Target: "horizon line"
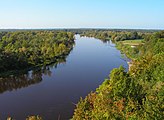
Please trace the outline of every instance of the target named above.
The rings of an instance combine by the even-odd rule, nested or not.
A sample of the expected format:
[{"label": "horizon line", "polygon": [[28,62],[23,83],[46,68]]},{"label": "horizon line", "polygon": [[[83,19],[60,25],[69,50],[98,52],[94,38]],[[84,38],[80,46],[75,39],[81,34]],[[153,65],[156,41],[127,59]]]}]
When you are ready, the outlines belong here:
[{"label": "horizon line", "polygon": [[51,30],[55,29],[53,30],[58,29],[105,29],[103,30],[107,29],[120,30],[164,30],[164,28],[120,28],[112,27],[114,28],[110,27],[112,28],[106,27],[107,28],[103,27],[62,27],[54,28],[56,27],[53,28],[0,28],[0,30],[50,30],[51,29]]}]

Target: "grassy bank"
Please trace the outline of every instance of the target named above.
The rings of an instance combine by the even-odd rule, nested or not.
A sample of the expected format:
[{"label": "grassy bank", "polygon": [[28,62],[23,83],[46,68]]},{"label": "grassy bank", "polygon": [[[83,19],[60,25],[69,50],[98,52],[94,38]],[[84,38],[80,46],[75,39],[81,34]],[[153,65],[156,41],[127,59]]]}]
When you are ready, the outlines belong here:
[{"label": "grassy bank", "polygon": [[137,46],[141,44],[143,44],[144,39],[136,39],[134,40],[127,40],[121,41],[123,44],[133,46]]}]

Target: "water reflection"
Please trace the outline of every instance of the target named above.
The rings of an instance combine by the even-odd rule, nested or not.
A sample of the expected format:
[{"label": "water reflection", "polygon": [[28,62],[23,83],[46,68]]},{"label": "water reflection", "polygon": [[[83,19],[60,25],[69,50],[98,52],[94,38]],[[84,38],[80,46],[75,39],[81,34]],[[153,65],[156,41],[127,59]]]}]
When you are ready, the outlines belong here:
[{"label": "water reflection", "polygon": [[40,83],[43,80],[42,77],[44,75],[51,77],[52,71],[51,73],[51,68],[57,68],[57,65],[60,63],[65,63],[66,61],[66,57],[67,56],[63,57],[57,60],[57,62],[47,66],[44,66],[40,68],[36,68],[30,71],[27,71],[23,73],[22,72],[17,74],[18,75],[11,75],[8,77],[0,77],[0,94],[1,94],[7,91],[11,91],[19,89],[30,86],[31,85]]},{"label": "water reflection", "polygon": [[[59,115],[61,120],[67,120],[71,118],[73,114],[74,107],[76,107],[71,103],[77,103],[81,97],[85,97],[90,91],[95,91],[98,86],[104,81],[104,79],[108,77],[109,73],[113,68],[118,68],[121,64],[126,68],[128,68],[126,61],[121,59],[121,55],[119,51],[113,46],[112,42],[108,42],[104,44],[104,43],[97,39],[93,38],[81,37],[78,34],[75,38],[76,46],[74,46],[73,50],[67,58],[67,63],[65,59],[59,59],[58,62],[63,64],[54,64],[31,71],[22,75],[17,76],[14,80],[11,80],[12,77],[8,77],[6,81],[4,77],[2,82],[0,82],[1,93],[0,96],[0,119],[5,120],[8,115],[13,116],[17,120],[22,120],[29,115],[40,115],[46,120],[53,120],[58,119]],[[20,89],[16,91],[13,91],[12,90]],[[4,92],[6,91],[12,91],[12,92]]]}]

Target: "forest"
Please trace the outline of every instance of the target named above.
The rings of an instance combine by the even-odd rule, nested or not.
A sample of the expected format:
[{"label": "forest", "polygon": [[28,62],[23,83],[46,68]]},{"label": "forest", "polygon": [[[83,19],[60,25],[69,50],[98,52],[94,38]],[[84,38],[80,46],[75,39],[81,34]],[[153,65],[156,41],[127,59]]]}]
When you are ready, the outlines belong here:
[{"label": "forest", "polygon": [[[73,120],[114,120],[112,119],[123,120],[127,119],[130,120],[163,120],[164,118],[164,63],[164,30],[159,32],[151,33],[146,33],[146,35],[140,34],[141,33],[136,34],[132,33],[130,34],[136,35],[136,39],[140,38],[144,38],[143,43],[133,49],[137,52],[129,51],[129,57],[133,56],[132,57],[132,66],[128,72],[121,66],[112,70],[109,76],[96,90],[96,91],[89,94],[83,99],[82,97],[76,106],[77,107],[74,112]],[[129,47],[129,49],[125,49],[127,45],[123,45],[118,47],[124,52],[129,50],[134,48]],[[113,35],[111,40],[117,41],[116,43],[120,44],[118,41],[123,40],[123,37],[119,40],[113,38]],[[84,33],[90,36],[97,37],[97,34],[91,35],[91,33]],[[105,40],[110,36],[104,35]],[[120,35],[119,33],[115,36]],[[131,38],[125,38],[128,39],[133,39]]]},{"label": "forest", "polygon": [[72,49],[74,44],[74,34],[70,32],[58,31],[49,30],[49,31],[44,30],[36,31],[32,30],[34,31],[10,31],[6,32],[4,31],[0,32],[0,74],[3,73],[8,73],[12,71],[17,71],[34,67],[46,65],[50,64],[54,62],[58,62],[56,61],[61,58],[65,58],[65,56],[69,54],[69,53]]},{"label": "forest", "polygon": [[114,42],[122,41],[127,40],[129,40],[142,39],[149,34],[151,34],[157,31],[145,30],[132,30],[124,29],[126,30],[118,29],[119,30],[115,29],[108,29],[110,30],[106,29],[102,30],[103,29],[98,29],[94,30],[90,29],[85,31],[82,30],[77,32],[82,36],[93,37],[106,41],[107,41],[111,39]]},{"label": "forest", "polygon": [[[42,80],[42,74],[52,74],[48,67],[46,65],[59,62],[61,59],[65,61],[66,56],[68,55],[73,48],[74,42],[74,34],[78,34],[78,33],[82,36],[94,37],[99,39],[105,42],[111,40],[115,43],[117,48],[124,54],[125,54],[132,60],[130,69],[127,71],[121,66],[118,68],[113,69],[110,73],[109,77],[105,79],[103,83],[94,91],[90,93],[84,98],[80,98],[79,102],[76,104],[76,108],[74,111],[73,120],[108,120],[115,119],[122,120],[126,119],[131,120],[153,119],[160,120],[164,119],[164,57],[164,31],[133,31],[125,30],[121,31],[113,30],[65,30],[62,31],[58,30],[38,31],[10,31],[6,32],[4,31],[0,32],[0,73],[8,72],[13,71],[17,71],[30,68],[35,67],[45,66],[46,69],[39,69],[33,70],[31,78],[28,74],[20,74],[18,78],[18,76],[11,76],[8,78],[1,80],[0,78],[0,85],[4,87],[0,87],[0,93],[11,90],[15,90],[34,84],[40,83]],[[33,120],[42,120],[41,116],[32,116],[26,119]],[[23,79],[17,79],[21,77]]]}]

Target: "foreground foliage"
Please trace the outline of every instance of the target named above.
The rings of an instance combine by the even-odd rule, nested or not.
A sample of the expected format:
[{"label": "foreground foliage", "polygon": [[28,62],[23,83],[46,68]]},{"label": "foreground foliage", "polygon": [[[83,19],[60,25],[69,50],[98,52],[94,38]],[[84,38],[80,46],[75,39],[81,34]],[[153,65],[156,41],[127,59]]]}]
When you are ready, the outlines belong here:
[{"label": "foreground foliage", "polygon": [[145,44],[141,45],[138,53],[138,59],[135,59],[131,68],[129,72],[125,72],[124,68],[122,67],[112,70],[110,74],[110,78],[105,80],[101,86],[94,92],[92,92],[84,99],[81,98],[74,113],[73,120],[116,120],[126,120],[124,119],[133,120],[163,120],[164,118],[164,60],[164,32],[160,32],[149,36],[145,40]]}]

